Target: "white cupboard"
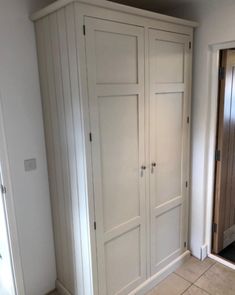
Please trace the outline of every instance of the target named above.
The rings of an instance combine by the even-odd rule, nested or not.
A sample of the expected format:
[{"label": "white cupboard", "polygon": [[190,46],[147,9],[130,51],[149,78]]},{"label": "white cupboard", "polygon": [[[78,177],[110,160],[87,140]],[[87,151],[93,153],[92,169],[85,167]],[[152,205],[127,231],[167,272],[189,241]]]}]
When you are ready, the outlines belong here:
[{"label": "white cupboard", "polygon": [[83,295],[107,295],[144,294],[180,264],[189,254],[187,243],[189,183],[190,107],[192,43],[194,23],[105,1],[83,0],[61,0],[34,14],[31,19],[35,20],[46,139],[51,198],[52,202],[57,263],[57,286],[60,294]]}]

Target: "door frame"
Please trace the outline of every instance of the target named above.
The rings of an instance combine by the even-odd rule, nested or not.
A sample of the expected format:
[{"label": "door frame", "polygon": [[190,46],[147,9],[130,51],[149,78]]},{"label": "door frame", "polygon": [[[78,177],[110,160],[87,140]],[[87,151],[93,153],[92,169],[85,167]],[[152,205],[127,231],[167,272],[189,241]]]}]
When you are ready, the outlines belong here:
[{"label": "door frame", "polygon": [[16,295],[25,295],[25,288],[24,284],[21,258],[17,227],[14,204],[12,187],[8,156],[7,149],[7,145],[5,133],[4,122],[3,107],[2,98],[2,94],[0,91],[0,154],[0,175],[1,183],[6,189],[6,193],[3,194],[5,204],[3,204],[5,208],[6,219],[9,243],[10,257],[11,255],[12,271],[13,276],[15,291]]},{"label": "door frame", "polygon": [[230,42],[226,42],[214,44],[209,46],[209,93],[208,97],[210,98],[209,103],[209,114],[207,124],[207,131],[206,135],[208,139],[206,143],[205,150],[206,161],[205,164],[205,175],[207,175],[204,185],[204,189],[206,198],[205,205],[205,243],[202,247],[202,259],[205,259],[207,255],[211,258],[235,270],[235,265],[217,256],[212,253],[212,226],[213,222],[214,202],[214,192],[215,170],[215,155],[216,145],[217,123],[218,94],[219,77],[218,76],[219,70],[220,54],[220,50],[235,48],[235,40]]}]

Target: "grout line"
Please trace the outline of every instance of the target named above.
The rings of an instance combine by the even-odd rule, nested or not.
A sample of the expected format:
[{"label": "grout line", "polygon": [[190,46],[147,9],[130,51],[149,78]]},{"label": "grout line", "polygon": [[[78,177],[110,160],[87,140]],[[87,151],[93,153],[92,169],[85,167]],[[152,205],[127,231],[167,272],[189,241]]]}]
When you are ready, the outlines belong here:
[{"label": "grout line", "polygon": [[184,277],[179,274],[175,272],[174,273],[174,274],[181,278],[182,279],[183,279],[189,283],[191,284],[195,284]]},{"label": "grout line", "polygon": [[200,289],[206,293],[210,295],[211,295],[211,294],[207,292],[207,291],[196,285],[195,284],[201,277],[213,267],[216,263],[216,262],[214,263],[207,268],[196,280],[195,282],[192,282],[188,280],[184,277],[175,272],[174,273],[179,277],[183,279],[191,284],[184,292],[179,295],[181,295],[185,294],[189,288],[192,288],[190,287],[194,286]]},{"label": "grout line", "polygon": [[212,268],[215,264],[213,264],[199,276],[193,284],[197,284],[195,283],[199,281],[198,280]]},{"label": "grout line", "polygon": [[213,262],[212,266],[216,264],[217,262],[217,261],[210,258],[209,258],[212,262],[213,260]]},{"label": "grout line", "polygon": [[216,263],[212,264],[199,278],[192,284],[195,286],[200,289],[206,293],[210,295],[213,295],[211,294],[206,290],[205,290],[199,286],[195,284],[197,283],[195,282],[198,282],[200,278],[210,270],[215,264]]},{"label": "grout line", "polygon": [[186,294],[186,293],[190,288],[194,286],[196,288],[201,290],[205,293],[209,295],[213,295],[209,293],[205,290],[193,284],[190,286],[182,293],[180,295]]},{"label": "grout line", "polygon": [[206,293],[206,294],[211,295],[212,295],[212,294],[205,290],[200,287],[197,286],[193,284],[193,286],[194,286]]},{"label": "grout line", "polygon": [[186,293],[193,285],[192,283],[191,283],[188,288],[187,288],[179,295],[182,295]]}]

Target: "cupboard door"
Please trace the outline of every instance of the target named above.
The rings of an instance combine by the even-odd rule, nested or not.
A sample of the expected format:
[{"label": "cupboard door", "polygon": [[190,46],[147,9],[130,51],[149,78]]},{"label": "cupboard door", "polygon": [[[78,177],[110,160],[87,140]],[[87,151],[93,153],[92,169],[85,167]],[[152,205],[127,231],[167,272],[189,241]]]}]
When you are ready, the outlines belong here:
[{"label": "cupboard door", "polygon": [[188,105],[188,88],[189,64],[188,60],[189,50],[189,41],[188,36],[159,31],[151,29],[149,33],[150,100],[150,179],[151,233],[151,271],[152,275],[161,269],[178,256],[184,251],[186,238],[185,231],[188,223],[185,203],[187,191],[186,184],[188,173],[187,163],[188,149],[187,139],[188,135],[187,127]]},{"label": "cupboard door", "polygon": [[90,121],[92,136],[92,158],[96,227],[99,291],[100,295],[126,294],[146,279],[146,265],[145,176],[145,169],[140,169],[145,162],[144,151],[144,28],[86,17],[85,21],[86,31],[86,48]]}]

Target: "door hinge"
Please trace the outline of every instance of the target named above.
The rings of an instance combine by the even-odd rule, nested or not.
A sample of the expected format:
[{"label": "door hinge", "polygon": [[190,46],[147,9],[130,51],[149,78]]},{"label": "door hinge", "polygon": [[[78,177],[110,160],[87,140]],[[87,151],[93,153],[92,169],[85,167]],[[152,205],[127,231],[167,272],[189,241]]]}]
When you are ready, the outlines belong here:
[{"label": "door hinge", "polygon": [[213,223],[212,228],[213,233],[217,233],[217,224],[215,223]]},{"label": "door hinge", "polygon": [[96,222],[94,222],[94,230],[96,230]]},{"label": "door hinge", "polygon": [[188,187],[188,182],[187,180],[185,184],[186,188]]},{"label": "door hinge", "polygon": [[190,121],[189,116],[188,115],[187,120],[188,125]]},{"label": "door hinge", "polygon": [[1,190],[2,194],[6,194],[7,190],[5,186],[1,184]]},{"label": "door hinge", "polygon": [[89,139],[91,143],[92,141],[92,133],[89,133]]},{"label": "door hinge", "polygon": [[192,43],[193,42],[189,41],[189,49],[193,48],[192,47]]},{"label": "door hinge", "polygon": [[184,244],[184,248],[188,247],[187,246],[187,242],[185,240]]},{"label": "door hinge", "polygon": [[216,150],[215,153],[215,161],[220,161],[221,157],[221,155],[220,150]]},{"label": "door hinge", "polygon": [[224,67],[220,67],[219,70],[219,80],[223,80],[225,77],[225,68]]},{"label": "door hinge", "polygon": [[86,28],[84,24],[83,27],[83,35],[86,35]]}]

